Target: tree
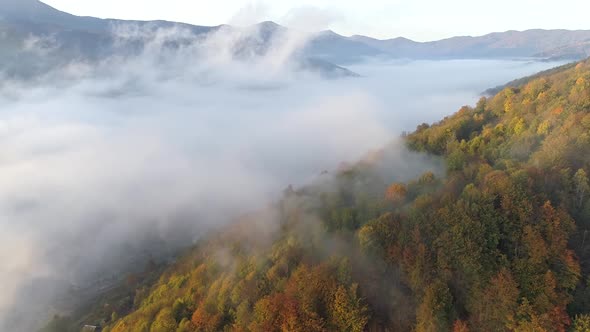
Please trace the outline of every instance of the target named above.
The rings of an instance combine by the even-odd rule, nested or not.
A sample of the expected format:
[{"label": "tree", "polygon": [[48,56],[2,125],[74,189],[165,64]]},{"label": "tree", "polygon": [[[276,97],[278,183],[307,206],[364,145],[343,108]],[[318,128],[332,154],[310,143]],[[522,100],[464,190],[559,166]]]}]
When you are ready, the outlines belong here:
[{"label": "tree", "polygon": [[368,307],[364,304],[362,299],[358,295],[358,284],[352,284],[349,289],[342,285],[339,286],[334,296],[334,299],[331,308],[332,321],[339,331],[363,332],[369,320]]},{"label": "tree", "polygon": [[456,147],[447,157],[447,165],[449,170],[452,171],[462,171],[466,162],[466,156],[464,152],[460,149]]},{"label": "tree", "polygon": [[444,283],[437,282],[428,286],[423,297],[422,302],[418,308],[416,318],[417,322],[416,329],[417,332],[426,332],[449,331],[451,326],[452,296],[449,289]]},{"label": "tree", "polygon": [[180,323],[176,331],[177,332],[192,332],[196,331],[196,329],[190,320],[184,318]]},{"label": "tree", "polygon": [[407,193],[407,188],[405,184],[397,183],[395,183],[388,187],[388,188],[386,192],[386,199],[395,204],[403,203],[405,201]]},{"label": "tree", "polygon": [[537,134],[541,136],[544,136],[548,134],[549,133],[550,125],[549,121],[545,120],[540,124],[539,125],[537,129]]},{"label": "tree", "polygon": [[276,293],[266,297],[256,303],[254,310],[254,318],[250,328],[251,330],[265,332],[283,331],[304,332],[325,331],[324,325],[322,319],[314,312],[310,312],[308,305],[303,303],[293,296],[282,293]]},{"label": "tree", "polygon": [[504,90],[504,95],[505,99],[504,104],[504,111],[507,113],[511,113],[514,109],[514,104],[513,99],[515,94],[513,89],[509,88],[508,88]]},{"label": "tree", "polygon": [[522,302],[517,311],[516,316],[508,321],[508,326],[512,331],[519,332],[549,332],[542,324],[541,319],[535,312],[532,306],[525,297]]},{"label": "tree", "polygon": [[265,297],[257,302],[254,307],[254,312],[253,321],[250,327],[250,330],[255,331],[267,331],[269,332],[280,331],[281,320],[280,311],[285,301],[282,294],[274,294],[274,295]]},{"label": "tree", "polygon": [[388,246],[394,242],[395,233],[399,228],[399,223],[394,218],[393,214],[388,213],[375,220],[371,221],[366,224],[358,231],[357,235],[362,249],[369,253],[377,255],[382,255]]},{"label": "tree", "polygon": [[523,118],[522,120],[522,118],[518,120],[514,126],[514,132],[516,135],[520,135],[524,132],[526,128],[526,125]]},{"label": "tree", "polygon": [[160,311],[156,317],[150,329],[150,332],[175,332],[177,327],[177,323],[172,314],[172,309],[166,308]]},{"label": "tree", "polygon": [[524,246],[529,257],[530,263],[536,265],[544,263],[547,260],[549,252],[545,241],[541,233],[531,226],[528,225],[523,228],[523,237],[522,242]]},{"label": "tree", "polygon": [[191,315],[188,307],[185,301],[181,299],[177,299],[174,303],[172,309],[172,314],[175,320],[178,322],[182,321],[185,318],[190,318]]},{"label": "tree", "polygon": [[218,331],[219,327],[221,323],[221,316],[216,313],[211,313],[214,311],[212,308],[208,308],[203,302],[198,308],[192,315],[191,321],[198,330],[207,332],[211,332]]},{"label": "tree", "polygon": [[252,316],[252,311],[250,303],[246,300],[241,303],[238,306],[236,310],[236,316],[234,326],[237,329],[245,329],[250,325]]},{"label": "tree", "polygon": [[478,330],[501,331],[506,329],[506,322],[510,320],[515,316],[518,306],[519,291],[516,283],[509,269],[503,268],[491,279],[490,283],[483,293],[475,303],[472,318]]}]

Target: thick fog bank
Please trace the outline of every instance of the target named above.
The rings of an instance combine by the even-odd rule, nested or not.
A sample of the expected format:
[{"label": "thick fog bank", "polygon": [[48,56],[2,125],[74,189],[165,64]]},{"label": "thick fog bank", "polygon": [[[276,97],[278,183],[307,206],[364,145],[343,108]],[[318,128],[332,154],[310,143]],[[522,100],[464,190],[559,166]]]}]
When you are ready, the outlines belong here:
[{"label": "thick fog bank", "polygon": [[480,93],[489,88],[504,84],[516,78],[525,77],[538,72],[564,64],[564,62],[544,62],[528,60],[459,60],[437,61],[399,61],[388,62],[373,62],[348,67],[354,71],[359,73],[363,76],[357,80],[341,82],[356,87],[361,87],[370,92],[372,96],[379,100],[381,108],[386,110],[382,115],[382,121],[388,129],[397,132],[414,130],[418,124],[438,122],[443,118],[457,111],[463,105],[474,105],[480,97]]},{"label": "thick fog bank", "polygon": [[[265,56],[239,61],[226,50],[235,48],[240,38],[219,32],[204,39],[191,41],[184,47],[161,49],[176,31],[144,36],[132,30],[133,38],[151,38],[152,42],[140,56],[132,58],[113,58],[94,65],[73,62],[31,82],[3,80],[0,86],[0,288],[0,331],[26,331],[49,312],[47,304],[55,304],[72,287],[90,287],[100,280],[119,276],[151,256],[165,257],[168,252],[191,243],[204,231],[230,221],[232,217],[263,206],[289,184],[302,185],[316,178],[322,171],[336,169],[341,162],[354,162],[372,149],[379,149],[419,123],[435,121],[476,100],[478,91],[554,65],[546,63],[499,61],[454,61],[365,64],[352,69],[364,76],[356,79],[330,80],[294,71],[286,59],[305,43],[300,36],[288,36]],[[399,165],[390,171],[399,178],[409,178],[432,166],[423,164],[424,159],[407,152],[399,143]],[[54,305],[53,312],[65,309]]]}]

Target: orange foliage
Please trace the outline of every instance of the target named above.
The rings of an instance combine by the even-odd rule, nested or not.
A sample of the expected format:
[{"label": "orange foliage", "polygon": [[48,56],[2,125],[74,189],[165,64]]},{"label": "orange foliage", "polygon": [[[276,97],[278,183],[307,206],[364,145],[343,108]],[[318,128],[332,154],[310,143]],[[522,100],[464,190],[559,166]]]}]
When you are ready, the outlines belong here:
[{"label": "orange foliage", "polygon": [[571,324],[571,320],[568,315],[564,307],[558,306],[549,312],[549,317],[550,321],[548,325],[555,331],[559,332],[563,332],[567,331],[567,329]]},{"label": "orange foliage", "polygon": [[192,315],[191,321],[195,326],[199,330],[210,332],[217,331],[219,326],[221,322],[221,318],[218,314],[216,315],[210,314],[207,310],[203,302],[196,311]]},{"label": "orange foliage", "polygon": [[406,198],[407,193],[407,189],[405,185],[400,183],[396,183],[394,184],[393,184],[387,189],[386,194],[386,199],[394,203],[399,203],[403,202]]},{"label": "orange foliage", "polygon": [[263,299],[257,303],[255,308],[256,316],[256,321],[249,327],[254,331],[275,332],[284,331],[302,332],[311,331],[324,331],[322,324],[311,317],[307,316],[300,302],[292,296],[287,295],[283,293],[277,293]]},{"label": "orange foliage", "polygon": [[456,320],[453,326],[453,332],[469,332],[469,330],[468,326],[466,322],[460,320]]}]

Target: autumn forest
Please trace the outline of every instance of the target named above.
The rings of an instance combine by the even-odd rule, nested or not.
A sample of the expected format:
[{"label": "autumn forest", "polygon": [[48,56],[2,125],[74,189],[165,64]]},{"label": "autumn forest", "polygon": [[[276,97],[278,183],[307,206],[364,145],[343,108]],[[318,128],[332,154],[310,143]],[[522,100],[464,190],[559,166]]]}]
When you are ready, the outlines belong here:
[{"label": "autumn forest", "polygon": [[82,307],[70,317],[56,317],[43,331],[76,331],[80,323],[102,324],[105,332],[288,331],[590,331],[590,71],[590,59],[521,82],[467,107],[433,125],[425,124],[400,139],[413,153],[426,154],[445,165],[406,182],[387,183],[376,169],[387,167],[388,146],[354,165],[344,166],[331,178],[300,188],[287,188],[280,199],[266,209],[243,217],[223,229],[211,232],[172,264],[151,264],[141,273],[129,275],[124,282],[88,307]]}]

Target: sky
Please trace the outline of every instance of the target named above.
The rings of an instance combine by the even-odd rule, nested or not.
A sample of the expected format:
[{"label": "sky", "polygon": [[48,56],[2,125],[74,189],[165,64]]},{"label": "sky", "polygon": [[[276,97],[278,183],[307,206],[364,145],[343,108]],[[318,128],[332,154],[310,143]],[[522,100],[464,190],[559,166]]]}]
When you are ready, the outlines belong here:
[{"label": "sky", "polygon": [[145,20],[162,19],[200,25],[247,24],[268,20],[304,30],[323,30],[330,29],[344,35],[361,34],[383,39],[401,36],[419,41],[436,40],[458,35],[482,35],[490,32],[538,28],[551,29],[590,29],[590,22],[587,18],[590,4],[587,0],[497,0],[493,1],[463,0],[364,0],[275,0],[271,1],[225,0],[124,0],[46,0],[45,2],[57,8],[77,15],[94,16],[104,18],[137,19]]}]

